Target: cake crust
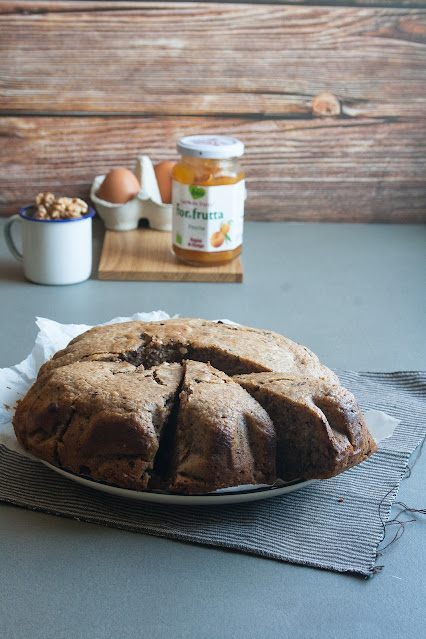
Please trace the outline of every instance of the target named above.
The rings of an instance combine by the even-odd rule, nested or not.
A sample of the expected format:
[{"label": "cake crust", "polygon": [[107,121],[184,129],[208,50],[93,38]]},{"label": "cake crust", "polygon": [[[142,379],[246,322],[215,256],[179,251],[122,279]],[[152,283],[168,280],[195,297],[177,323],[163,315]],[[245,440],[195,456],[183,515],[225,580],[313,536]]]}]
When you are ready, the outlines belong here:
[{"label": "cake crust", "polygon": [[186,359],[208,363],[229,375],[266,371],[306,372],[310,377],[324,378],[337,380],[334,373],[320,363],[316,355],[307,348],[271,331],[198,319],[183,319],[179,318],[160,322],[144,322],[136,321],[93,328],[73,339],[65,349],[57,352],[53,358],[42,366],[41,374],[51,369],[78,361],[124,361],[150,368],[163,362],[180,362]]}]

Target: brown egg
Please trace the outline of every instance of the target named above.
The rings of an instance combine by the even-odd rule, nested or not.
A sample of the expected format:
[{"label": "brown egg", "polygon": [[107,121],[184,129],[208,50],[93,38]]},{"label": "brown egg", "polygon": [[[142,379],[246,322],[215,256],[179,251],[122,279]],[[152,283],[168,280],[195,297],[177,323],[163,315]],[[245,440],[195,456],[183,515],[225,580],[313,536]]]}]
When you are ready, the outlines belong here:
[{"label": "brown egg", "polygon": [[133,198],[141,188],[139,182],[135,176],[130,170],[123,168],[118,168],[110,171],[105,177],[96,194],[101,199],[109,203],[124,204]]},{"label": "brown egg", "polygon": [[170,204],[172,200],[172,172],[175,162],[169,161],[162,161],[155,166],[154,169],[158,184],[163,205],[164,204]]}]

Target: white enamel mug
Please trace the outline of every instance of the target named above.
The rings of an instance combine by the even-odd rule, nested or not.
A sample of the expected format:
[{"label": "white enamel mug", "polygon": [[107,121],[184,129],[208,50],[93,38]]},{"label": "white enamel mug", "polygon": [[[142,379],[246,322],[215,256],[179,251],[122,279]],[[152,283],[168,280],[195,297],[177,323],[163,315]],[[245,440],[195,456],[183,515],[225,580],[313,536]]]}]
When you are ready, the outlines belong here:
[{"label": "white enamel mug", "polygon": [[[90,277],[92,266],[92,218],[96,213],[90,206],[88,212],[84,217],[78,218],[51,220],[38,219],[31,216],[34,211],[34,206],[28,206],[21,209],[19,213],[9,218],[4,229],[7,246],[15,258],[23,263],[25,277],[34,283],[49,285],[66,285],[82,282]],[[22,254],[18,249],[12,236],[12,227],[17,222],[21,222],[22,232]]]}]

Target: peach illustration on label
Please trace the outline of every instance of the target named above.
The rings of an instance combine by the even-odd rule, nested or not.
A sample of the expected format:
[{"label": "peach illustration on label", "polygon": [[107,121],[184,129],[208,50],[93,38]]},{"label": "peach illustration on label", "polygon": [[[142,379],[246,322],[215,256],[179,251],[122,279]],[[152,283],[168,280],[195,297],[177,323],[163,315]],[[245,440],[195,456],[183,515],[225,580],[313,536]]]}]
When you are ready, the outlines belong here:
[{"label": "peach illustration on label", "polygon": [[225,241],[230,241],[231,239],[228,233],[230,229],[230,222],[228,223],[222,223],[220,230],[213,233],[210,239],[210,244],[215,248],[219,248]]},{"label": "peach illustration on label", "polygon": [[218,232],[213,233],[210,240],[211,245],[215,248],[218,248],[224,243],[225,239],[225,234],[220,231],[216,231]]},{"label": "peach illustration on label", "polygon": [[215,248],[219,248],[223,244],[225,240],[230,243],[231,239],[228,234],[231,227],[231,221],[221,224],[220,231],[216,231],[210,238],[210,244]]}]

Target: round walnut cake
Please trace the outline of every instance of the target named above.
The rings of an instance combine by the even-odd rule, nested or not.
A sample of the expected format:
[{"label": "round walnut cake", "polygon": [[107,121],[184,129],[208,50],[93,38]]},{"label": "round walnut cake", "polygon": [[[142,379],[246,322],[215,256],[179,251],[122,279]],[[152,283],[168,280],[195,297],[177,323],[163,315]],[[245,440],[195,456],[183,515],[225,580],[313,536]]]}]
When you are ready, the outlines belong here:
[{"label": "round walnut cake", "polygon": [[58,467],[124,488],[138,490],[153,489],[190,494],[211,492],[221,488],[249,484],[272,484],[279,478],[283,480],[329,478],[363,461],[377,449],[353,395],[341,386],[337,376],[320,362],[311,351],[274,332],[198,319],[172,319],[160,322],[135,321],[93,328],[77,337],[41,367],[37,380],[17,406],[13,424],[19,443],[32,454]]}]

